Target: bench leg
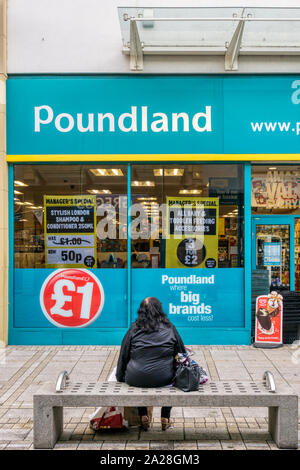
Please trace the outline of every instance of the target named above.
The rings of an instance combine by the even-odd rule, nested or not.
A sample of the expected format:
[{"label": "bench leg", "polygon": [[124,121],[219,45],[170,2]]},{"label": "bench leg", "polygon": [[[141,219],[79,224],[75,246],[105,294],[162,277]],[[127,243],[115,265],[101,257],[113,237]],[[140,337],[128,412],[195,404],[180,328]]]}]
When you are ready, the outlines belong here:
[{"label": "bench leg", "polygon": [[33,430],[34,436],[33,442],[36,449],[52,449],[57,441],[62,432],[63,428],[63,407],[57,407],[45,406],[37,400],[38,403],[34,402],[34,426]]},{"label": "bench leg", "polygon": [[286,398],[284,406],[276,407],[269,407],[269,431],[273,439],[279,448],[294,449],[298,448],[298,401],[297,397]]}]

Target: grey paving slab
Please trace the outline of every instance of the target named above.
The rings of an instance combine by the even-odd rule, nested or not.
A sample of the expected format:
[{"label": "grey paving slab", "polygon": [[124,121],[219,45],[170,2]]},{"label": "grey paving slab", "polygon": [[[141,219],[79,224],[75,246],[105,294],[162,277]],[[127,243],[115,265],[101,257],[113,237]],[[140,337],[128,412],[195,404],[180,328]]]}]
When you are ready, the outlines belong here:
[{"label": "grey paving slab", "polygon": [[32,357],[36,352],[36,351],[20,349],[10,349],[12,350],[7,349],[7,355],[11,358],[16,356],[27,357]]},{"label": "grey paving slab", "polygon": [[131,441],[126,443],[126,450],[145,450],[149,449],[150,445],[150,442],[142,441]]},{"label": "grey paving slab", "polygon": [[1,429],[0,427],[0,442],[6,441],[17,441],[24,440],[28,434],[29,433],[29,429],[6,429],[2,427]]},{"label": "grey paving slab", "polygon": [[77,450],[93,450],[98,451],[101,449],[102,445],[102,443],[90,442],[80,442],[77,448]]},{"label": "grey paving slab", "polygon": [[168,441],[183,440],[184,438],[184,432],[183,427],[179,428],[170,428],[166,431],[162,431],[160,425],[154,425],[147,431],[142,431],[140,434],[140,440],[145,441]]},{"label": "grey paving slab", "polygon": [[83,352],[84,351],[78,351],[73,349],[70,351],[62,349],[56,352],[54,357],[64,356],[67,357],[76,357],[76,359],[80,358],[82,356]]},{"label": "grey paving slab", "polygon": [[213,440],[208,440],[204,441],[197,441],[197,445],[199,450],[221,450],[221,444],[219,441]]},{"label": "grey paving slab", "polygon": [[244,441],[244,443],[246,447],[247,450],[269,450],[269,446],[267,442],[262,442],[248,441]]},{"label": "grey paving slab", "polygon": [[221,446],[223,450],[246,450],[246,447],[243,441],[233,441],[229,440],[231,441],[221,441]]},{"label": "grey paving slab", "polygon": [[233,361],[240,362],[240,359],[236,351],[232,350],[229,351],[225,350],[220,350],[222,351],[216,350],[211,350],[211,354],[212,358],[216,361],[218,360],[222,361],[226,361],[228,360]]},{"label": "grey paving slab", "polygon": [[9,443],[5,448],[5,450],[29,450],[29,449],[31,445],[30,443],[20,442],[22,443]]},{"label": "grey paving slab", "polygon": [[257,442],[262,441],[272,440],[272,439],[268,431],[264,429],[259,429],[255,428],[251,429],[249,428],[245,429],[241,428],[240,430],[240,434],[241,434],[244,441],[253,441]]},{"label": "grey paving slab", "polygon": [[236,366],[232,367],[234,366],[229,367],[226,362],[226,366],[223,365],[219,363],[216,363],[216,368],[221,381],[225,381],[227,380],[231,381],[235,380],[242,381],[247,381],[251,380],[251,377],[247,371],[244,367],[242,368]]},{"label": "grey paving slab", "polygon": [[70,442],[57,442],[55,446],[54,445],[54,450],[77,450],[78,446],[79,446],[80,442],[72,442],[68,441]]},{"label": "grey paving slab", "polygon": [[197,442],[195,441],[175,441],[174,444],[174,450],[194,450],[198,449]]},{"label": "grey paving slab", "polygon": [[285,361],[283,360],[290,361],[291,359],[291,357],[293,353],[293,350],[289,350],[288,348],[279,348],[276,350],[270,350],[264,349],[263,351],[265,355],[269,360],[273,362],[280,361]]},{"label": "grey paving slab", "polygon": [[85,408],[81,408],[78,407],[74,408],[64,408],[63,411],[64,416],[64,420],[67,420],[73,418],[81,418],[83,415],[85,411]]},{"label": "grey paving slab", "polygon": [[247,364],[249,362],[255,361],[257,363],[266,363],[266,357],[263,351],[259,350],[240,350],[242,351],[237,351],[237,355],[243,362]]},{"label": "grey paving slab", "polygon": [[[183,408],[175,407],[173,407],[171,412],[172,418],[183,418]],[[161,416],[161,408],[159,407],[153,407],[153,417],[156,418],[160,418]]]},{"label": "grey paving slab", "polygon": [[162,441],[154,441],[154,440],[150,442],[150,450],[174,450],[174,442]]},{"label": "grey paving slab", "polygon": [[185,431],[185,438],[188,440],[206,441],[207,440],[215,440],[230,439],[229,433],[228,432],[226,428],[219,428],[221,429],[213,428],[186,428]]},{"label": "grey paving slab", "polygon": [[101,450],[125,450],[126,445],[126,441],[104,441],[102,445]]},{"label": "grey paving slab", "polygon": [[139,436],[139,429],[137,428],[130,428],[129,430],[119,431],[102,430],[96,432],[95,437],[96,440],[111,441],[120,441],[122,442],[134,440],[138,440]]},{"label": "grey paving slab", "polygon": [[2,419],[19,418],[28,418],[32,419],[33,417],[33,410],[31,409],[26,409],[18,408],[16,409],[8,408],[4,415],[3,414]]},{"label": "grey paving slab", "polygon": [[183,408],[183,414],[184,418],[222,418],[223,416],[222,412],[221,412],[220,408],[205,408],[200,407],[196,408]]},{"label": "grey paving slab", "polygon": [[234,417],[240,417],[267,418],[268,416],[268,409],[266,408],[254,408],[238,407],[236,408],[231,408]]}]

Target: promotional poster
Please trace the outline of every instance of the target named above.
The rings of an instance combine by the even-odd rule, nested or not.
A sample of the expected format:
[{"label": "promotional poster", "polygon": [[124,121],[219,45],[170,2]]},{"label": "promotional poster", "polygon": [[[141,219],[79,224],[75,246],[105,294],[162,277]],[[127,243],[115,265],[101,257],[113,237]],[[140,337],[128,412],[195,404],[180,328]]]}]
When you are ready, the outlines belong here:
[{"label": "promotional poster", "polygon": [[166,252],[166,268],[213,268],[218,267],[218,229],[219,207],[219,199],[210,197],[167,197],[167,229]]},{"label": "promotional poster", "polygon": [[46,267],[51,268],[55,268],[60,267],[93,268],[97,267],[96,221],[96,196],[83,195],[67,196],[44,196],[45,250],[45,255]]},{"label": "promotional poster", "polygon": [[282,345],[282,331],[283,307],[282,296],[273,290],[270,294],[257,297],[256,304],[255,329],[255,347],[278,347]]}]

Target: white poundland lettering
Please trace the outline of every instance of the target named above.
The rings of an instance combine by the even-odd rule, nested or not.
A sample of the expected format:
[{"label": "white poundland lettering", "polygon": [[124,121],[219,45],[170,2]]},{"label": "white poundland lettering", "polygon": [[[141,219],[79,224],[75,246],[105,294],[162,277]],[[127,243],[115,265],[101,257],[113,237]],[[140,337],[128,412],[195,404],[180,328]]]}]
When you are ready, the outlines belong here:
[{"label": "white poundland lettering", "polygon": [[199,276],[195,275],[185,276],[175,277],[166,275],[162,275],[162,283],[163,285],[167,284],[171,285],[178,284],[189,284],[193,285],[200,284],[215,284],[215,277],[214,275],[208,276]]},{"label": "white poundland lettering", "polygon": [[51,106],[45,104],[43,105],[34,107],[34,131],[39,134],[45,126],[52,125],[59,132],[64,133],[68,133],[76,129],[79,133],[92,133],[115,132],[117,128],[120,132],[152,132],[156,133],[163,132],[170,132],[174,133],[195,131],[199,133],[212,131],[212,113],[211,106],[205,106],[205,111],[198,112],[194,114],[182,112],[168,114],[163,112],[148,113],[148,106],[131,106],[129,112],[125,112],[117,115],[108,112],[104,114],[100,112],[92,113],[70,113],[64,112],[57,114]]}]

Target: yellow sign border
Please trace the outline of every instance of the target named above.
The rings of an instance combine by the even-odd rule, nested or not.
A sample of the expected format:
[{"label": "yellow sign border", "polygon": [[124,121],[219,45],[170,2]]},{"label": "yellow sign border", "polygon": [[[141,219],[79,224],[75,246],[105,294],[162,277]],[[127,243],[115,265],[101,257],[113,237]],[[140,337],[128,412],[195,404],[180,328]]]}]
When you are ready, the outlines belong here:
[{"label": "yellow sign border", "polygon": [[100,162],[125,162],[132,161],[136,162],[140,161],[144,162],[167,161],[225,161],[229,162],[236,161],[292,161],[299,162],[300,158],[300,153],[294,154],[275,154],[270,154],[50,154],[28,155],[7,155],[7,162],[21,162],[25,163],[34,162],[38,163],[51,162]]}]

